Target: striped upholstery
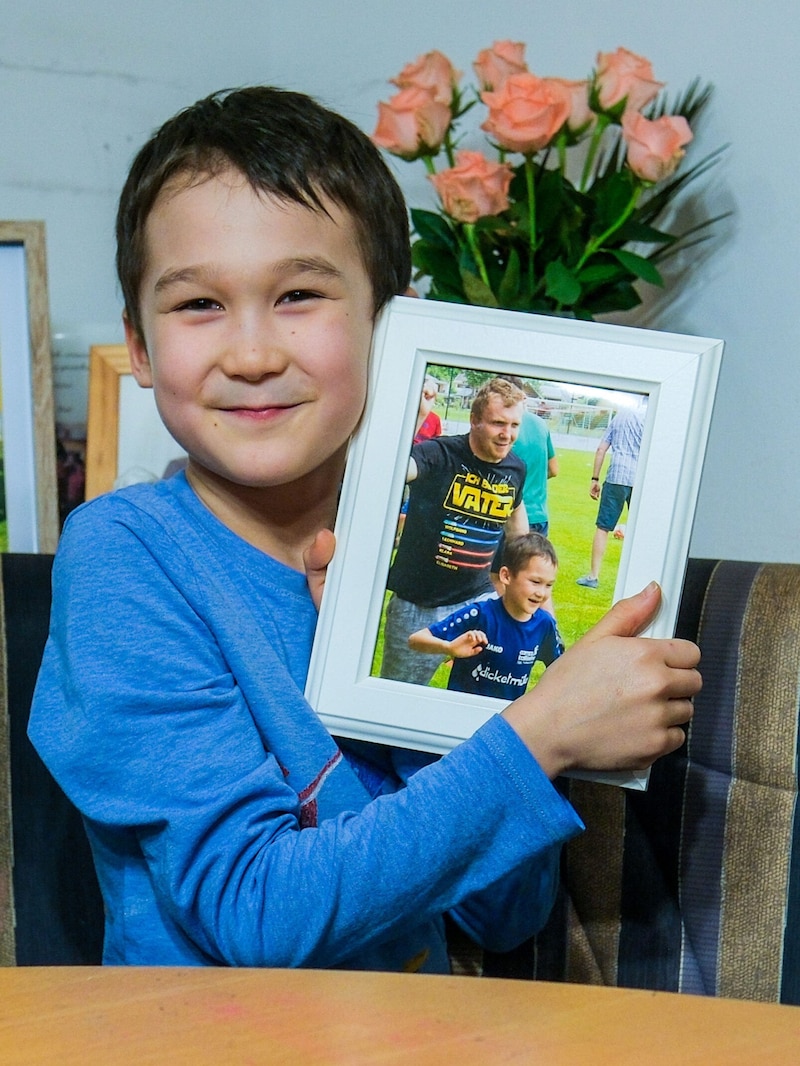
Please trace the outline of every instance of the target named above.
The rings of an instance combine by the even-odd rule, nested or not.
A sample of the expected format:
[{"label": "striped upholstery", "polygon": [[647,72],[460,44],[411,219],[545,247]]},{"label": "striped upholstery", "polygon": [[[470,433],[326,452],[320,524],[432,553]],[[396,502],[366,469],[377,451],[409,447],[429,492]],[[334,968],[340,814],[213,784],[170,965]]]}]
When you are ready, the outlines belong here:
[{"label": "striped upholstery", "polygon": [[647,793],[635,793],[585,782],[572,782],[564,786],[587,824],[587,833],[565,850],[562,894],[550,923],[538,939],[507,957],[486,955],[484,974],[596,983],[800,1004],[800,815],[798,811],[798,697],[800,693],[800,566],[690,560],[677,634],[697,640],[703,653],[704,688],[699,697],[686,748],[655,765]]}]

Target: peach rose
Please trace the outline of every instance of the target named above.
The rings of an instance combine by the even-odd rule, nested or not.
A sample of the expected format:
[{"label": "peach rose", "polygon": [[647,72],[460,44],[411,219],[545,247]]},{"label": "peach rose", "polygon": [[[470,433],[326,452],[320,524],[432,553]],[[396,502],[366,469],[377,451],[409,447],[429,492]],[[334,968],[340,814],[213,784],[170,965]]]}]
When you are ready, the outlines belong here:
[{"label": "peach rose", "polygon": [[654,183],[668,177],[674,172],[685,153],[682,147],[692,141],[693,135],[688,123],[683,116],[664,116],[652,121],[637,112],[629,112],[622,116],[622,134],[627,146],[627,163],[633,173],[643,180]]},{"label": "peach rose", "polygon": [[564,124],[571,112],[571,98],[569,92],[555,79],[539,78],[529,72],[509,76],[499,91],[481,93],[481,98],[489,110],[489,117],[480,127],[492,136],[501,148],[530,155],[545,147]]},{"label": "peach rose", "polygon": [[525,44],[521,42],[504,41],[495,41],[491,48],[482,50],[473,64],[473,68],[478,79],[481,90],[499,90],[510,75],[527,72],[527,65],[524,58]]},{"label": "peach rose", "polygon": [[435,153],[442,144],[452,118],[449,106],[436,100],[432,91],[424,88],[409,87],[394,95],[389,101],[378,103],[379,115],[377,125],[372,137],[374,143],[392,153],[407,159],[413,159],[422,154]]},{"label": "peach rose", "polygon": [[652,66],[648,60],[624,48],[619,48],[613,53],[598,53],[594,82],[594,86],[600,108],[604,111],[609,111],[624,100],[624,111],[637,111],[654,99],[664,84],[654,80]]},{"label": "peach rose", "polygon": [[434,50],[417,58],[414,62],[407,64],[396,78],[389,80],[400,89],[413,88],[422,88],[430,90],[439,103],[450,105],[454,88],[456,87],[461,76],[461,72],[456,70],[448,58],[438,50]]},{"label": "peach rose", "polygon": [[567,126],[571,133],[578,134],[584,132],[596,121],[596,116],[589,106],[589,85],[588,80],[575,81],[557,78],[553,78],[549,81],[560,83],[569,94],[571,110],[567,120]]},{"label": "peach rose", "polygon": [[462,150],[456,154],[456,166],[429,176],[448,215],[460,222],[473,223],[480,217],[499,214],[509,207],[508,192],[512,177],[512,168],[508,163],[492,163],[481,152]]}]

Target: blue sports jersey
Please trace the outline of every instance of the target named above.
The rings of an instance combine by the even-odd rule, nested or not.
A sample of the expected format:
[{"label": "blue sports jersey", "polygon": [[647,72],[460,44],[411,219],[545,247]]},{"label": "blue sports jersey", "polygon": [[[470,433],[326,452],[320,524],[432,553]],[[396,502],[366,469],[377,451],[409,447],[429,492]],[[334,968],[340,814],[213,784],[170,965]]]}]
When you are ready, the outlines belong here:
[{"label": "blue sports jersey", "polygon": [[448,685],[449,689],[512,701],[525,692],[534,662],[541,661],[548,665],[563,653],[564,648],[553,616],[542,608],[538,609],[527,622],[521,622],[511,617],[500,598],[493,598],[468,605],[429,627],[434,636],[449,642],[471,629],[483,630],[489,643],[478,656],[454,659]]}]

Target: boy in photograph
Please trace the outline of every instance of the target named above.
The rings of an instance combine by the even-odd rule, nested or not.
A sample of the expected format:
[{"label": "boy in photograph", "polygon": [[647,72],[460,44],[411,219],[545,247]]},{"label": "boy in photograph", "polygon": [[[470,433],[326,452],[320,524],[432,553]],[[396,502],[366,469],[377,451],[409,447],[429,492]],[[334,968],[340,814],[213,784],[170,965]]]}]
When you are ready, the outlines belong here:
[{"label": "boy in photograph", "polygon": [[531,533],[506,542],[498,575],[501,592],[498,597],[476,602],[409,636],[409,646],[416,651],[453,658],[447,689],[511,701],[526,691],[533,665],[539,660],[547,666],[562,654],[564,649],[553,615],[544,608],[549,605],[559,563],[551,542],[538,533]]},{"label": "boy in photograph", "polygon": [[638,769],[681,745],[699,683],[697,647],[687,642],[636,638],[659,608],[657,585],[621,603],[548,670],[540,683],[447,755],[424,764],[397,748],[333,740],[303,694],[348,443],[363,414],[374,320],[393,295],[405,292],[410,276],[408,224],[403,198],[376,148],[355,126],[301,94],[258,87],[211,95],[167,121],[137,154],[122,193],[117,218],[117,262],[133,376],[152,389],[163,421],[189,457],[185,469],[158,483],[132,486],[92,500],[68,516],[54,565],[52,622],[31,712],[30,737],[55,778],[83,815],[105,903],[105,963],[142,965],[297,966],[447,972],[445,914],[481,945],[507,951],[544,923],[556,892],[560,846],[582,828],[579,817],[550,781],[567,768]]}]

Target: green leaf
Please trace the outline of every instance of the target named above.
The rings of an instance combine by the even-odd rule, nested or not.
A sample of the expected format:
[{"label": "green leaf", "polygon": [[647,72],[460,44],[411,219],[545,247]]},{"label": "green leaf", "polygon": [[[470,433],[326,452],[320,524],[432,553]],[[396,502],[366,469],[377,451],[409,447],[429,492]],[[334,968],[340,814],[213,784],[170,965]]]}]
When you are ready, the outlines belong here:
[{"label": "green leaf", "polygon": [[456,252],[458,247],[458,242],[451,226],[441,215],[433,212],[412,208],[410,212],[413,229],[420,237],[432,243],[440,244]]},{"label": "green leaf", "polygon": [[622,283],[611,287],[600,290],[597,295],[586,299],[583,306],[586,311],[593,315],[611,312],[627,311],[641,304],[641,298],[632,285],[627,283]]},{"label": "green leaf", "polygon": [[516,250],[512,248],[509,254],[508,262],[498,288],[498,294],[500,305],[506,307],[517,304],[519,296],[520,282],[520,260]]},{"label": "green leaf", "polygon": [[476,305],[497,308],[499,304],[497,299],[489,287],[477,275],[462,267],[461,276],[464,290],[470,303]]},{"label": "green leaf", "polygon": [[448,250],[442,249],[439,245],[424,241],[417,241],[412,246],[412,264],[421,274],[442,280],[446,286],[460,288],[460,276],[456,257]]},{"label": "green leaf", "polygon": [[621,249],[614,249],[609,253],[615,258],[629,271],[637,277],[651,284],[663,286],[663,280],[660,273],[650,260],[631,252]]},{"label": "green leaf", "polygon": [[601,261],[593,259],[590,264],[582,269],[577,275],[583,289],[595,288],[599,286],[623,280],[629,280],[629,272],[618,262],[605,259]]},{"label": "green leaf", "polygon": [[439,288],[438,286],[432,286],[425,298],[441,302],[447,302],[459,304],[466,304],[470,303],[462,290],[458,292],[453,292]]},{"label": "green leaf", "polygon": [[633,242],[641,244],[668,244],[675,240],[674,236],[659,230],[654,227],[639,221],[633,215],[618,231],[615,235],[620,245]]},{"label": "green leaf", "polygon": [[581,285],[574,273],[559,259],[549,262],[545,270],[546,295],[561,305],[570,306],[578,302],[581,295]]},{"label": "green leaf", "polygon": [[630,203],[634,187],[634,179],[629,171],[623,170],[612,174],[606,179],[595,184],[591,191],[591,195],[595,202],[595,216],[592,226],[592,231],[595,235],[600,234],[620,219]]}]

